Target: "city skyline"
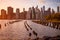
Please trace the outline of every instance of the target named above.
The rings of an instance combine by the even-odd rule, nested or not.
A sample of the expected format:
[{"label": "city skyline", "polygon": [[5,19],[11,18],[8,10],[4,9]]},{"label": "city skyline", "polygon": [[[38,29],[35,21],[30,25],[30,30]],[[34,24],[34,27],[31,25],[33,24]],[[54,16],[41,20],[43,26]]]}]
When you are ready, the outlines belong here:
[{"label": "city skyline", "polygon": [[57,12],[54,11],[56,10],[49,8],[46,10],[45,11],[45,7],[44,5],[41,9],[41,11],[38,7],[37,5],[36,8],[32,7],[28,9],[30,10],[26,11],[24,7],[22,12],[21,13],[19,8],[16,8],[16,12],[14,12],[14,8],[12,7],[7,7],[7,10],[3,9],[1,9],[1,12],[0,19],[41,19],[41,20],[45,19],[46,16],[51,15],[56,13],[60,13],[60,7],[58,5],[57,8]]},{"label": "city skyline", "polygon": [[[7,0],[0,0],[0,10],[3,9],[7,10],[7,6],[8,8],[10,6],[14,8],[14,13],[17,7],[18,8],[19,8],[22,13],[24,7],[27,11],[29,9],[27,8],[34,6],[35,8],[38,4],[39,8],[39,9],[43,6],[47,7],[46,8],[46,9],[50,7],[54,9],[56,12],[57,6],[60,6],[60,0],[52,0],[54,1],[50,0],[9,0],[11,1]],[[52,5],[53,5],[53,6],[52,7]]]}]

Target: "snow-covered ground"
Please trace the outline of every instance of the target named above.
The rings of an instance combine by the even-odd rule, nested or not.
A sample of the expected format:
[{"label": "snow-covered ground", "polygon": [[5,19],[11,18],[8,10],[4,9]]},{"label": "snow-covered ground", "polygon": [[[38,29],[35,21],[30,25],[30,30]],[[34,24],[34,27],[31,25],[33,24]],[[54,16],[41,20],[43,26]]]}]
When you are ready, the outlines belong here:
[{"label": "snow-covered ground", "polygon": [[[26,34],[28,34],[24,26],[24,21],[16,22],[12,24],[9,24],[9,22],[13,22],[11,20],[7,21],[9,20],[5,21],[7,20],[3,21],[5,20],[1,21],[0,20],[0,24],[2,24],[1,28],[2,26],[2,29],[0,29],[0,39],[16,39],[14,40],[18,39],[22,39],[22,40],[28,37],[28,35]],[[5,26],[4,24],[7,23],[6,25],[8,26]],[[3,26],[4,26],[4,27],[3,28]]]},{"label": "snow-covered ground", "polygon": [[[37,24],[37,23],[32,22],[31,20],[23,20],[18,22],[15,22],[11,24],[9,22],[15,21],[15,20],[0,20],[0,24],[1,24],[1,29],[0,29],[0,40],[2,39],[6,39],[7,40],[7,39],[13,39],[13,40],[15,39],[16,40],[17,39],[17,40],[25,40],[29,38],[33,39],[37,37],[42,38],[43,36],[50,36],[53,37],[54,36],[60,35],[60,30],[52,28],[47,26],[44,26],[40,24]],[[28,28],[29,31],[26,30],[26,27]],[[29,33],[31,33],[30,35],[32,36],[29,36]],[[35,34],[33,33],[34,30]],[[32,28],[31,30],[30,28]],[[37,34],[37,35],[34,35]],[[27,24],[29,24],[27,25]],[[26,27],[25,26],[26,25]],[[29,27],[29,26],[31,26]],[[25,22],[26,22],[26,23]],[[24,23],[25,23],[25,24]],[[5,24],[6,24],[6,25]]]},{"label": "snow-covered ground", "polygon": [[27,23],[31,26],[29,27],[33,27],[31,28],[36,31],[38,34],[38,36],[42,38],[44,36],[48,36],[52,37],[55,36],[60,35],[60,30],[53,28],[46,26],[39,24],[35,23],[31,21],[27,21]]}]

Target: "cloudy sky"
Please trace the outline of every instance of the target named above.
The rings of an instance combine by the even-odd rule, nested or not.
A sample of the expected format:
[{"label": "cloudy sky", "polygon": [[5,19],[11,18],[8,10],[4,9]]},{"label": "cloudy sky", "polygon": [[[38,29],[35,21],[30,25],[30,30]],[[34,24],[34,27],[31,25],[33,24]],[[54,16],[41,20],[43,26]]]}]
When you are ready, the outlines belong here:
[{"label": "cloudy sky", "polygon": [[10,6],[14,8],[14,12],[16,9],[17,8],[21,9],[20,10],[21,12],[24,7],[27,11],[28,9],[28,8],[33,6],[36,7],[38,5],[40,9],[44,4],[46,6],[46,10],[49,6],[50,7],[56,10],[56,7],[59,6],[60,6],[60,0],[0,0],[0,10],[3,9],[7,10],[7,7]]}]

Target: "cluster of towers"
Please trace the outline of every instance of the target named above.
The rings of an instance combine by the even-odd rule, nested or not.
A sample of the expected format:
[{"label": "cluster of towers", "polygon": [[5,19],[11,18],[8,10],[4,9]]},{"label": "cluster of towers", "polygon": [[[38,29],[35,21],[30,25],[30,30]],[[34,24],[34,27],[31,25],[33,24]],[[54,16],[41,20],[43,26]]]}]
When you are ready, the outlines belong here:
[{"label": "cluster of towers", "polygon": [[13,8],[12,7],[8,7],[7,10],[7,11],[3,9],[1,9],[1,12],[0,19],[8,19],[12,18],[13,14]]},{"label": "cluster of towers", "polygon": [[15,13],[13,12],[13,8],[12,7],[8,7],[7,10],[7,11],[3,9],[1,9],[1,12],[0,19],[26,19],[26,16],[25,18],[27,11],[26,12],[24,7],[23,10],[23,12],[20,12],[19,8],[17,8]]},{"label": "cluster of towers", "polygon": [[[45,20],[45,16],[49,15],[53,13],[55,13],[54,9],[51,10],[51,8],[49,8],[46,10],[45,11],[45,6],[44,6],[40,9],[39,10],[38,6],[34,7],[30,7],[28,11],[25,11],[25,8],[23,8],[23,12],[20,12],[19,8],[17,8],[15,13],[13,12],[13,8],[12,7],[8,7],[7,10],[7,11],[3,9],[1,9],[1,12],[0,19],[32,19],[41,20]],[[60,13],[60,7],[58,5],[57,9],[57,13]]]},{"label": "cluster of towers", "polygon": [[[30,7],[28,11],[27,12],[27,19],[31,19],[42,20],[46,20],[46,18],[45,17],[49,15],[54,14],[56,13],[54,9],[49,8],[46,10],[44,5],[40,10],[37,5],[34,9],[34,7]],[[60,7],[58,5],[57,8],[57,13],[60,13]]]}]

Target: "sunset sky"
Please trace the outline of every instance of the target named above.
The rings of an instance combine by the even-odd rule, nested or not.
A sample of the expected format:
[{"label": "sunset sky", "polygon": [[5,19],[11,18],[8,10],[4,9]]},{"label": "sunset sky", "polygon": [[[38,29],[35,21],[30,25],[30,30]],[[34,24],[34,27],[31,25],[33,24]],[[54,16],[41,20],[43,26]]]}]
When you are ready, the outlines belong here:
[{"label": "sunset sky", "polygon": [[3,9],[7,10],[7,7],[11,6],[12,7],[13,7],[15,12],[16,8],[19,8],[21,12],[24,7],[27,11],[28,9],[28,8],[33,6],[36,7],[38,5],[40,9],[43,5],[45,5],[47,10],[48,7],[54,8],[52,9],[55,9],[56,12],[56,7],[59,6],[60,6],[60,0],[0,0],[0,10]]}]

